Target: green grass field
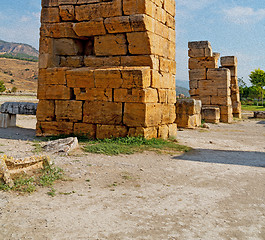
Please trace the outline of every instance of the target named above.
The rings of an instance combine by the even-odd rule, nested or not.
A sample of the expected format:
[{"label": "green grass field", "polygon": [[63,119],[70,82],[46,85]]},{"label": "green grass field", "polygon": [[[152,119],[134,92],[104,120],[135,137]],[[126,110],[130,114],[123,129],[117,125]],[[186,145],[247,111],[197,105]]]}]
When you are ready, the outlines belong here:
[{"label": "green grass field", "polygon": [[265,111],[265,107],[252,105],[242,105],[242,110],[251,111]]}]

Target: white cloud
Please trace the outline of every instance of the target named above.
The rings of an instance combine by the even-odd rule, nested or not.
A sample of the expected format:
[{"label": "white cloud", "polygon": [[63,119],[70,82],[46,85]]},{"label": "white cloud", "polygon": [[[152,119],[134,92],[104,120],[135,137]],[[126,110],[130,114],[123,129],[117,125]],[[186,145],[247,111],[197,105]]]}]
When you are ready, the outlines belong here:
[{"label": "white cloud", "polygon": [[230,22],[237,24],[252,24],[260,21],[264,19],[265,19],[265,9],[260,9],[256,10],[250,7],[246,7],[238,6],[232,8],[223,10],[226,20],[228,20]]}]

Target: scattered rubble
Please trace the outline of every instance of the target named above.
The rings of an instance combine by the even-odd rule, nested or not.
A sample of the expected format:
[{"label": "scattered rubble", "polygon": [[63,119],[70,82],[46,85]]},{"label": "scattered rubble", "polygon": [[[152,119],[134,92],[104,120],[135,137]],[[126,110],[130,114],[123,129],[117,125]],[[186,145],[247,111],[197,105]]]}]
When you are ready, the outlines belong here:
[{"label": "scattered rubble", "polygon": [[70,137],[68,138],[60,139],[46,142],[41,144],[43,149],[48,152],[55,153],[68,153],[73,150],[77,149],[79,146],[77,137]]},{"label": "scattered rubble", "polygon": [[0,180],[3,179],[6,184],[10,187],[14,187],[13,177],[19,174],[24,173],[28,173],[33,170],[40,169],[42,169],[45,165],[49,165],[50,161],[49,157],[45,156],[34,156],[23,159],[13,159],[15,158],[9,156],[3,155],[4,156],[0,156]]}]

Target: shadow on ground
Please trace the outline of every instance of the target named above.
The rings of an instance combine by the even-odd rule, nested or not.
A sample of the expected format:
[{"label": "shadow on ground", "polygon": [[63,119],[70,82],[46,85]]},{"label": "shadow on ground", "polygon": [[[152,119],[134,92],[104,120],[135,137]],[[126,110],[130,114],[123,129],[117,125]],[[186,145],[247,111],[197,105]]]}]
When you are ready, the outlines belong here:
[{"label": "shadow on ground", "polygon": [[35,132],[35,130],[33,129],[25,128],[15,127],[12,127],[8,128],[0,128],[0,138],[3,139],[23,140],[32,140],[36,139]]},{"label": "shadow on ground", "polygon": [[265,152],[260,152],[238,151],[228,151],[222,150],[202,149],[196,149],[191,151],[180,156],[173,157],[175,158],[173,159],[182,160],[195,161],[199,162],[214,163],[224,164],[239,165],[247,166],[260,167],[265,167]]},{"label": "shadow on ground", "polygon": [[257,124],[263,124],[265,127],[265,120],[264,120],[257,122]]}]

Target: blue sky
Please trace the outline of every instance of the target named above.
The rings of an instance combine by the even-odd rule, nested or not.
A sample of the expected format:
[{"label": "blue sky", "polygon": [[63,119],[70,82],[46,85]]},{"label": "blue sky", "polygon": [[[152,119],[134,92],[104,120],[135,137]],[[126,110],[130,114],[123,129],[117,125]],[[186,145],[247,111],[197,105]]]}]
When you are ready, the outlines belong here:
[{"label": "blue sky", "polygon": [[[250,0],[176,0],[177,12],[176,16],[177,28],[177,51],[176,49],[177,73],[176,78],[184,81],[188,81],[187,56],[188,46],[188,41],[206,40],[210,41],[215,52],[220,52],[221,56],[236,55],[239,61],[238,72],[239,77],[243,77],[246,81],[250,72],[256,68],[260,68],[265,70],[265,6],[264,1]],[[28,43],[38,48],[40,5],[41,0],[9,0],[11,1],[2,0],[0,6],[0,39],[8,41]]]}]

